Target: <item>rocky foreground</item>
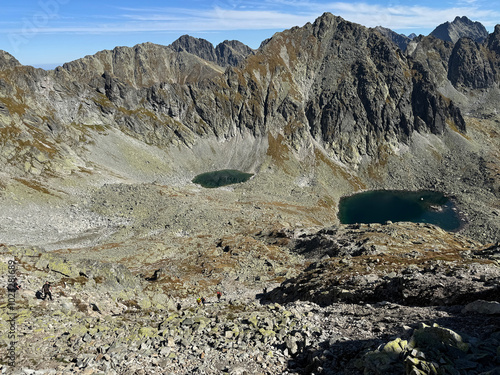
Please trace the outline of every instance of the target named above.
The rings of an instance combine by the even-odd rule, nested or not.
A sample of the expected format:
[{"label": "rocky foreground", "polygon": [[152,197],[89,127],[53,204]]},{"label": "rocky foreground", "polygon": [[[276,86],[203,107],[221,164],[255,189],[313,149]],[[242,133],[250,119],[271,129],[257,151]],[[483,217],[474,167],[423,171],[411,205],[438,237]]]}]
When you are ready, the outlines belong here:
[{"label": "rocky foreground", "polygon": [[[276,283],[283,271],[278,267],[275,279],[249,281],[243,268],[235,267],[197,284],[187,291],[162,270],[152,275],[134,274],[122,265],[75,258],[31,248],[0,247],[5,285],[7,281],[9,259],[16,262],[16,270],[21,288],[9,303],[6,289],[2,289],[2,373],[165,374],[497,374],[500,367],[500,274],[499,269],[500,249],[498,244],[486,246],[456,234],[447,233],[431,225],[399,224],[338,226],[316,230],[281,230],[254,233],[255,240],[280,248],[303,266],[281,284]],[[45,280],[52,281],[53,301],[37,299],[35,295]],[[12,352],[12,344],[15,350],[15,366],[10,366],[6,356]],[[240,254],[232,255],[247,263],[253,255]],[[198,305],[196,298],[206,296],[206,305]],[[222,290],[223,296],[219,302],[216,297],[216,290]],[[9,336],[13,331],[17,335],[15,345]],[[14,324],[9,314],[12,310],[16,314]],[[228,246],[227,253],[237,253]],[[268,290],[259,289],[264,284]]]}]

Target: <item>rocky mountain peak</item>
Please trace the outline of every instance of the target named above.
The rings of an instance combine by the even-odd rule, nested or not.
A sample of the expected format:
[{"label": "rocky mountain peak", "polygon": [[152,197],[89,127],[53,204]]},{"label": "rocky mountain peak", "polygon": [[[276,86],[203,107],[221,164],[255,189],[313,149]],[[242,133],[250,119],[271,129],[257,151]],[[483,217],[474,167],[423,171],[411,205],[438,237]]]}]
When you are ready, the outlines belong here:
[{"label": "rocky mountain peak", "polygon": [[[216,47],[204,40],[183,36],[170,47],[148,43],[99,52],[50,71],[23,66],[7,53],[0,52],[0,259],[0,274],[6,277],[15,262],[21,290],[8,281],[9,305],[23,319],[15,354],[18,361],[10,373],[191,373],[216,374],[266,373],[270,375],[317,373],[371,374],[424,373],[494,373],[500,362],[499,244],[500,148],[498,103],[500,74],[500,25],[483,45],[467,37],[454,42],[419,35],[404,52],[379,32],[326,13],[314,22],[277,33],[254,52],[238,41],[225,41]],[[460,233],[451,233],[427,223],[340,224],[337,215],[342,197],[364,190],[438,191],[452,198],[463,219]],[[197,174],[231,168],[254,174],[249,181],[224,188],[204,189],[193,181]],[[53,300],[39,299],[37,291],[46,280],[53,284]],[[0,327],[7,332],[11,313],[0,309]],[[419,197],[427,211],[440,211],[446,207]],[[450,328],[425,326],[423,322],[445,324]]]},{"label": "rocky mountain peak", "polygon": [[215,51],[217,57],[217,61],[218,65],[223,66],[236,66],[240,64],[243,60],[254,53],[253,49],[249,47],[241,42],[236,40],[226,40],[216,46]]},{"label": "rocky mountain peak", "polygon": [[187,35],[183,35],[171,44],[170,46],[174,51],[178,52],[185,51],[192,54],[211,62],[217,62],[217,59],[214,46],[210,42],[206,40],[201,38],[197,38]]},{"label": "rocky mountain peak", "polygon": [[171,44],[170,46],[174,51],[179,52],[184,51],[216,64],[223,67],[230,66],[236,66],[248,56],[254,53],[252,49],[239,41],[233,40],[232,41],[226,40],[215,47],[207,40],[193,37],[188,35],[183,35]]},{"label": "rocky mountain peak", "polygon": [[442,40],[456,43],[461,37],[467,37],[479,43],[483,42],[488,37],[488,33],[485,27],[479,22],[472,21],[465,16],[461,17],[457,16],[452,23],[447,22],[440,25],[429,34]]},{"label": "rocky mountain peak", "polygon": [[21,63],[10,54],[8,52],[0,50],[0,70],[12,68],[12,67],[21,65]]}]

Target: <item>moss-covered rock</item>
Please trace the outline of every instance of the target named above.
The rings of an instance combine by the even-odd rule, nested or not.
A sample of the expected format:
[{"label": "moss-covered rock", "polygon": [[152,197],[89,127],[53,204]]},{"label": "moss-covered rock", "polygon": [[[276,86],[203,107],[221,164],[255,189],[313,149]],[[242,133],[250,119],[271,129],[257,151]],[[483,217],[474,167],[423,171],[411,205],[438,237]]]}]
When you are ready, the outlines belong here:
[{"label": "moss-covered rock", "polygon": [[145,296],[138,301],[138,305],[143,309],[148,309],[152,307],[152,304],[150,298],[147,296]]},{"label": "moss-covered rock", "polygon": [[141,327],[138,332],[138,335],[142,337],[153,337],[157,335],[158,335],[158,331],[156,328],[145,326],[147,327]]},{"label": "moss-covered rock", "polygon": [[43,253],[40,258],[36,264],[36,267],[40,269],[45,269],[48,271],[52,271],[60,275],[68,277],[73,277],[75,278],[79,276],[79,272],[77,268],[66,259],[63,257],[48,253]]},{"label": "moss-covered rock", "polygon": [[415,331],[410,342],[410,346],[413,347],[425,348],[430,351],[443,351],[448,352],[452,349],[456,348],[465,353],[469,350],[469,344],[465,343],[460,335],[449,329],[440,327],[435,323],[432,327],[426,326]]}]

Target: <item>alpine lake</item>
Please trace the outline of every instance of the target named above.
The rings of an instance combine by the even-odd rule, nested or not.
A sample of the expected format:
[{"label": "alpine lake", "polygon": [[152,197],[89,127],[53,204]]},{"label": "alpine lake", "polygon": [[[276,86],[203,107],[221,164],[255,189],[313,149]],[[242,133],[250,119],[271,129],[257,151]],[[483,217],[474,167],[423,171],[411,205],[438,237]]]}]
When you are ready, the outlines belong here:
[{"label": "alpine lake", "polygon": [[377,190],[364,192],[341,198],[339,205],[338,217],[341,223],[345,224],[364,223],[384,223],[388,221],[397,222],[404,221],[418,223],[428,223],[436,225],[445,230],[450,231],[455,231],[461,228],[463,221],[460,216],[458,210],[453,201],[442,193],[434,191],[409,191],[387,190]]},{"label": "alpine lake", "polygon": [[214,188],[245,182],[249,180],[254,174],[249,173],[245,173],[237,170],[227,169],[217,171],[209,172],[197,175],[192,181],[193,183],[198,184],[205,188]]}]

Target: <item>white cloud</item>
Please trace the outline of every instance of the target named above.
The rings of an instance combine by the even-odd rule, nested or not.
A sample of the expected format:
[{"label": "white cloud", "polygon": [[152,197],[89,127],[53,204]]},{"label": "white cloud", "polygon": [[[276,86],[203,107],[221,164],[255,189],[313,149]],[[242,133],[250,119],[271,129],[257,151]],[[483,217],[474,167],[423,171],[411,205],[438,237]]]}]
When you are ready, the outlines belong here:
[{"label": "white cloud", "polygon": [[[200,9],[158,7],[150,8],[119,8],[120,14],[104,23],[102,19],[96,18],[94,22],[87,20],[85,24],[64,23],[64,20],[54,20],[49,27],[38,27],[36,33],[122,33],[145,32],[186,32],[265,29],[283,29],[312,22],[326,10],[347,20],[371,27],[379,25],[393,29],[424,29],[433,28],[446,21],[452,21],[455,17],[464,15],[487,26],[493,26],[500,17],[500,12],[481,8],[475,6],[476,0],[461,0],[461,3],[468,5],[437,9],[419,6],[391,6],[377,5],[360,2],[340,2],[322,3],[305,0],[266,0],[262,2],[240,1],[229,0],[224,2],[219,1],[212,8]],[[6,32],[22,32],[10,29]]]}]

